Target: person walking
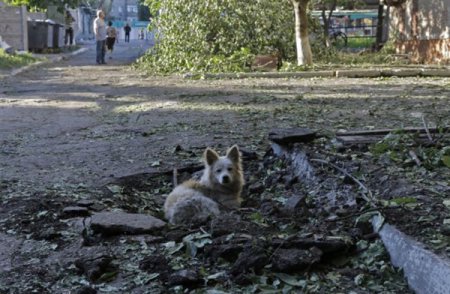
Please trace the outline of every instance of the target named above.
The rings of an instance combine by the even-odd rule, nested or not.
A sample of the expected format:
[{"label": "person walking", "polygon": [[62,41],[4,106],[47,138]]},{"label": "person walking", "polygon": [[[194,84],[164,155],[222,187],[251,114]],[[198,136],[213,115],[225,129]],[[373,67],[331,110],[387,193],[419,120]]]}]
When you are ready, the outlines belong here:
[{"label": "person walking", "polygon": [[125,42],[130,42],[130,34],[131,28],[127,22],[125,26],[124,25],[125,37]]},{"label": "person walking", "polygon": [[107,49],[110,53],[109,59],[112,59],[112,54],[116,40],[116,36],[117,36],[116,32],[117,32],[115,28],[112,26],[112,22],[110,20],[108,23],[107,30],[107,34],[106,43]]},{"label": "person walking", "polygon": [[105,16],[104,12],[101,10],[97,10],[97,17],[94,21],[93,25],[93,29],[96,41],[96,60],[97,64],[106,64],[105,60],[106,46],[106,39],[107,35],[106,30],[106,25],[104,20]]},{"label": "person walking", "polygon": [[65,31],[64,42],[66,46],[68,45],[72,45],[73,43],[74,32],[73,29],[73,23],[75,20],[69,11],[66,11],[65,20]]}]

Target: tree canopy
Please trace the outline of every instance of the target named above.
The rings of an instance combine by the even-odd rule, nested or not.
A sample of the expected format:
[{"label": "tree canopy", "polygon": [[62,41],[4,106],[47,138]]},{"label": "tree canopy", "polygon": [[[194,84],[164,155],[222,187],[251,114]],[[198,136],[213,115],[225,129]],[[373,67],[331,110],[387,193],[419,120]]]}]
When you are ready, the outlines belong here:
[{"label": "tree canopy", "polygon": [[110,6],[113,0],[4,0],[4,2],[9,4],[18,6],[23,5],[28,7],[32,11],[45,11],[48,7],[53,6],[57,7],[57,8],[61,13],[66,7],[71,8],[75,8],[79,6],[84,6],[96,9],[103,6],[108,5]]},{"label": "tree canopy", "polygon": [[32,10],[45,10],[50,6],[54,6],[58,7],[58,10],[62,10],[67,6],[73,8],[77,7],[83,1],[77,0],[3,0],[7,3],[13,5],[23,5],[28,7]]},{"label": "tree canopy", "polygon": [[153,15],[158,12],[153,24],[156,31],[156,44],[152,52],[143,59],[151,68],[165,72],[214,71],[236,71],[244,69],[253,55],[274,53],[292,57],[295,53],[294,30],[294,17],[292,11],[292,4],[288,1],[279,1],[267,0],[249,1],[227,0],[220,1],[212,0],[193,0],[189,1],[179,0],[146,1],[151,9]]}]

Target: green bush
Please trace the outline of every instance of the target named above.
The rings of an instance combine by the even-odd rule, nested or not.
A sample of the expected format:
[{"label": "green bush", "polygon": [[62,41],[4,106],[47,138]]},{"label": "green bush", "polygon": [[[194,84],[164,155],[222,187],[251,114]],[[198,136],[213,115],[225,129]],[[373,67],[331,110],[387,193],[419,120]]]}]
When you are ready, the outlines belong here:
[{"label": "green bush", "polygon": [[254,55],[278,52],[284,58],[292,58],[295,53],[294,26],[293,8],[289,1],[258,0],[252,1],[225,0],[221,1],[213,0],[162,0],[149,2],[154,16],[157,9],[158,15],[154,21],[153,27],[156,31],[156,44],[149,52],[138,61],[140,67],[150,71],[166,73],[181,72],[199,72],[246,71]]}]

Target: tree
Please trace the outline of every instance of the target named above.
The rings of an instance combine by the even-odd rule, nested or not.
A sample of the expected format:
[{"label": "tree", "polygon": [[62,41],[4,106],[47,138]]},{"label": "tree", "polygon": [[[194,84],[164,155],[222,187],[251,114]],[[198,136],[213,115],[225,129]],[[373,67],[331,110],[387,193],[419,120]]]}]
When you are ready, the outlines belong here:
[{"label": "tree", "polygon": [[146,4],[145,6],[144,0],[139,0],[138,3],[138,20],[141,21],[149,21],[149,20],[151,16],[149,8]]},{"label": "tree", "polygon": [[286,58],[294,56],[294,30],[292,10],[289,1],[260,0],[256,1],[220,0],[147,0],[151,13],[154,17],[153,23],[156,33],[156,44],[151,53],[142,60],[142,64],[147,64],[149,69],[165,72],[172,72],[227,71],[241,71],[246,69],[251,61],[253,56],[259,54],[270,54],[276,52]]},{"label": "tree", "polygon": [[79,0],[5,0],[6,3],[19,6],[22,5],[26,6],[31,10],[40,11],[44,11],[50,6],[56,6],[60,12],[64,11],[65,7],[76,8],[74,7],[80,6],[79,5],[81,1]]},{"label": "tree", "polygon": [[312,53],[310,44],[309,39],[308,20],[308,16],[307,12],[308,6],[310,0],[291,0],[294,7],[295,19],[295,36],[297,52],[297,63],[299,66],[304,65],[312,65]]}]

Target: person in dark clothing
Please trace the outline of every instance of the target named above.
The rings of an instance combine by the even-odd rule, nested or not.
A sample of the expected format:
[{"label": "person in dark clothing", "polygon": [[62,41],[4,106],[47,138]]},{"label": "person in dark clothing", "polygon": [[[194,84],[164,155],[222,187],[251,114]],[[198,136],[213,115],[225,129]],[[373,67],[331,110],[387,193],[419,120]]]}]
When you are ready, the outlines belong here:
[{"label": "person in dark clothing", "polygon": [[125,34],[125,42],[130,42],[130,34],[131,28],[127,22],[124,28]]},{"label": "person in dark clothing", "polygon": [[107,49],[110,53],[110,54],[109,58],[112,59],[112,54],[114,49],[114,45],[116,41],[117,33],[117,32],[111,21],[109,21],[108,24],[106,31],[107,33],[106,43]]},{"label": "person in dark clothing", "polygon": [[72,25],[75,20],[69,11],[66,11],[65,20],[65,35],[64,37],[65,45],[72,45],[73,43],[73,39],[74,33]]}]

